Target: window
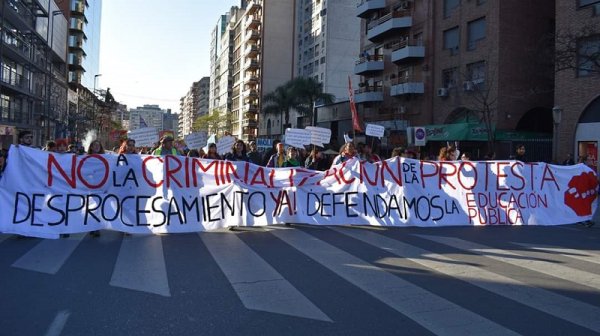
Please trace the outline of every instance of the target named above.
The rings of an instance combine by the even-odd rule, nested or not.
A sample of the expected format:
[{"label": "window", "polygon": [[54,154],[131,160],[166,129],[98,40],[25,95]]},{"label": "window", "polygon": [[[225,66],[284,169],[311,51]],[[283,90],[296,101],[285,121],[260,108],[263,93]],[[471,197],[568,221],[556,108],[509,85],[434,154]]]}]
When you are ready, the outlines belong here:
[{"label": "window", "polygon": [[457,66],[452,68],[442,70],[442,83],[443,87],[447,88],[451,88],[456,87],[458,79],[458,70]]},{"label": "window", "polygon": [[600,74],[600,35],[596,35],[579,40],[578,43],[577,64],[578,76],[582,77],[589,76],[593,74]]},{"label": "window", "polygon": [[485,87],[486,67],[485,61],[479,61],[471,64],[467,64],[467,70],[468,80],[473,83],[478,90],[484,90]]},{"label": "window", "polygon": [[467,50],[475,50],[477,45],[478,41],[485,39],[486,33],[486,22],[485,17],[469,22],[468,25],[468,35]]},{"label": "window", "polygon": [[598,0],[578,0],[578,7],[583,7],[600,3],[600,1]]},{"label": "window", "polygon": [[446,18],[450,17],[454,9],[456,9],[460,4],[460,0],[444,0],[444,5],[443,10],[444,18]]},{"label": "window", "polygon": [[451,55],[454,55],[458,53],[459,47],[459,29],[458,27],[454,27],[454,28],[444,31],[444,35],[443,46],[444,49],[448,49],[451,51]]},{"label": "window", "polygon": [[486,3],[486,0],[477,0],[477,5],[481,5]]}]

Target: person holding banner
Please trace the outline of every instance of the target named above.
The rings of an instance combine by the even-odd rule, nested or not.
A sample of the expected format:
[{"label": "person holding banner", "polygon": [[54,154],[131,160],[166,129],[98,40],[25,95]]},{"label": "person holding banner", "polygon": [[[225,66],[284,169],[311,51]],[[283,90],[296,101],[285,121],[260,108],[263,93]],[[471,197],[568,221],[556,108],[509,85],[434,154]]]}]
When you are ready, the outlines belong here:
[{"label": "person holding banner", "polygon": [[275,153],[270,157],[268,162],[266,166],[268,167],[275,168],[283,167],[284,162],[286,161],[286,157],[284,148],[284,144],[280,142],[278,142],[276,146],[276,153]]},{"label": "person holding banner", "polygon": [[323,155],[320,150],[316,147],[314,147],[311,152],[307,158],[305,162],[305,168],[320,171],[326,171],[329,166],[328,162],[327,161],[323,156]]},{"label": "person holding banner", "polygon": [[231,152],[226,154],[225,156],[225,160],[234,161],[249,161],[249,159],[247,155],[247,151],[246,146],[243,140],[236,140],[232,147],[232,148]]},{"label": "person holding banner", "polygon": [[361,144],[358,146],[362,145],[362,150],[359,150],[359,157],[361,161],[366,161],[370,163],[379,162],[381,161],[381,158],[376,154],[372,153],[372,147],[368,144]]},{"label": "person holding banner", "polygon": [[94,139],[90,144],[87,151],[87,154],[105,154],[105,151],[101,143],[98,139]]},{"label": "person holding banner", "polygon": [[261,165],[261,158],[260,154],[257,150],[257,146],[255,141],[251,141],[249,144],[249,151],[247,155],[250,161],[251,162],[257,165]]},{"label": "person holding banner", "polygon": [[340,148],[340,154],[335,157],[332,163],[332,167],[333,166],[340,164],[353,158],[357,156],[356,147],[355,149],[354,143],[350,142],[349,142],[345,144]]},{"label": "person holding banner", "polygon": [[135,145],[136,143],[134,139],[125,139],[127,140],[123,141],[118,151],[118,154],[138,154],[136,151],[136,147]]},{"label": "person holding banner", "polygon": [[217,151],[217,147],[215,143],[212,143],[208,144],[208,152],[201,157],[204,159],[220,160],[222,159],[220,155],[219,155]]},{"label": "person holding banner", "polygon": [[298,159],[299,154],[297,149],[293,147],[289,147],[288,150],[287,160],[283,163],[283,167],[300,167],[301,165],[300,161]]},{"label": "person holding banner", "polygon": [[162,137],[160,141],[160,146],[153,151],[152,154],[155,155],[161,156],[168,155],[180,155],[179,151],[173,146],[174,137],[169,134],[167,134]]}]

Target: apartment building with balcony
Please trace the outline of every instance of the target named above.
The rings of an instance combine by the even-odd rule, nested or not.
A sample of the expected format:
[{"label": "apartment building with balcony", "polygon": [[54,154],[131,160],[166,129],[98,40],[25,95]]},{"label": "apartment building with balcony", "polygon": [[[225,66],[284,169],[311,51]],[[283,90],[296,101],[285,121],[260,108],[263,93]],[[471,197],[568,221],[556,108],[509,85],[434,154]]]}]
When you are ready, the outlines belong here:
[{"label": "apartment building with balcony", "polygon": [[[360,18],[356,16],[356,3],[351,1],[335,0],[302,0],[296,2],[295,53],[294,57],[295,63],[295,77],[311,77],[322,84],[323,92],[334,95],[337,101],[347,100],[349,96],[348,85],[348,75],[355,84],[359,77],[354,74],[356,57],[360,49]],[[302,116],[298,116],[298,128],[311,123],[307,120],[302,120]]]},{"label": "apartment building with balcony", "polygon": [[[430,126],[461,123],[464,128],[481,123],[486,110],[494,129],[498,130],[546,133],[551,133],[551,114],[553,95],[553,72],[551,66],[539,60],[539,55],[546,46],[539,44],[554,30],[554,8],[542,0],[523,1],[513,0],[462,0],[422,1],[368,0],[357,4],[357,15],[362,18],[361,54],[359,55],[355,72],[362,77],[355,92],[355,99],[359,106],[364,121],[384,124],[390,131],[403,133],[407,126]],[[439,141],[473,140],[467,137],[460,139],[451,134],[447,139],[431,137]],[[505,148],[503,154],[508,155],[511,149]],[[540,122],[534,124],[528,121],[532,118]]]},{"label": "apartment building with balcony", "polygon": [[562,112],[557,124],[557,158],[559,162],[565,159],[569,153],[573,154],[576,161],[579,156],[590,155],[598,172],[598,149],[600,142],[600,0],[556,0],[556,64],[557,70],[555,80],[555,104]]},{"label": "apartment building with balcony", "polygon": [[193,124],[196,118],[200,116],[208,114],[208,100],[210,81],[210,77],[203,77],[200,81],[194,82],[186,95],[180,99],[179,128],[179,133],[182,137],[193,132]]},{"label": "apartment building with balcony", "polygon": [[15,142],[18,130],[27,129],[34,131],[36,144],[42,144],[47,138],[54,138],[56,133],[61,130],[60,125],[64,118],[67,102],[65,62],[66,56],[66,20],[54,1],[30,1],[2,0],[0,10],[1,39],[0,46],[0,61],[2,70],[0,74],[0,143],[4,148]]},{"label": "apartment building with balcony", "polygon": [[240,10],[238,6],[234,6],[225,14],[220,16],[216,25],[211,34],[210,59],[210,81],[209,104],[208,110],[212,112],[216,110],[225,113],[231,110],[231,93],[233,85],[232,80],[233,38],[231,29],[229,29],[230,23],[229,19],[231,15],[236,15],[236,12]]},{"label": "apartment building with balcony", "polygon": [[128,130],[133,130],[141,128],[150,127],[156,128],[159,131],[165,130],[164,125],[164,120],[163,116],[167,111],[161,108],[157,105],[150,105],[146,104],[140,107],[129,109],[129,126]]}]

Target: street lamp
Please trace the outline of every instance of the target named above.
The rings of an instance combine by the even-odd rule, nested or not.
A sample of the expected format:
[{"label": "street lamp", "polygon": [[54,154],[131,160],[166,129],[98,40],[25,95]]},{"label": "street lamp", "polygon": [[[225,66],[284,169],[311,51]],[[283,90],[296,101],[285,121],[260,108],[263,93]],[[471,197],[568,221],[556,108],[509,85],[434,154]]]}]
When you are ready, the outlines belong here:
[{"label": "street lamp", "polygon": [[96,86],[97,78],[103,75],[101,74],[96,74],[95,76],[94,74],[93,92],[93,109],[92,114],[93,112],[92,119],[95,120],[96,118],[96,102],[97,98],[96,91]]},{"label": "street lamp", "polygon": [[557,105],[552,108],[553,128],[553,158],[555,162],[559,162],[558,157],[558,127],[561,122],[563,109],[559,106]]}]

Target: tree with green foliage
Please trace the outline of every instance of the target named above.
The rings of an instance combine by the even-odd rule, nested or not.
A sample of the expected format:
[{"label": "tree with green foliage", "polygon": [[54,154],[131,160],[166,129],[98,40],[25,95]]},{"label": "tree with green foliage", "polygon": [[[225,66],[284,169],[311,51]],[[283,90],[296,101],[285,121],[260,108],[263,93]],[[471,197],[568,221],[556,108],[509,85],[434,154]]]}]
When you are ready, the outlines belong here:
[{"label": "tree with green foliage", "polygon": [[216,109],[212,111],[212,112],[202,116],[197,117],[194,121],[191,129],[195,132],[204,131],[208,133],[213,133],[218,135],[222,135],[226,132],[231,132],[231,114],[227,113],[223,114],[220,110]]}]

